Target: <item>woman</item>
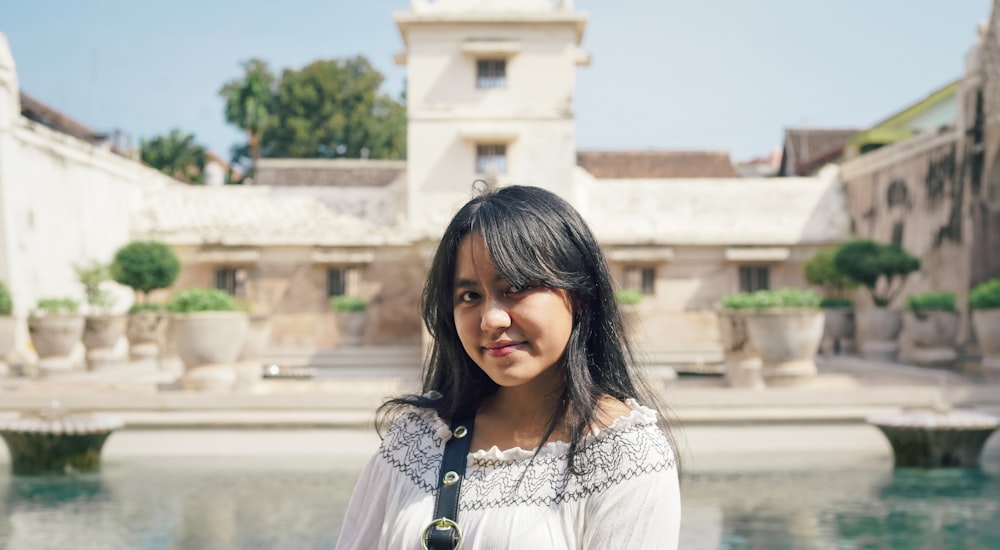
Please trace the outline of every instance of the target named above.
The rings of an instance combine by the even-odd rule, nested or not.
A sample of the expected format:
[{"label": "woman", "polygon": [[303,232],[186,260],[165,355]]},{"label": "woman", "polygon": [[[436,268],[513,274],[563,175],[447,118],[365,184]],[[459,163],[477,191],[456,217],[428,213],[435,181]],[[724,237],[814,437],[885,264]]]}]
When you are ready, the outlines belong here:
[{"label": "woman", "polygon": [[443,450],[453,434],[448,424],[460,418],[473,418],[471,444],[460,489],[457,524],[462,528],[462,549],[549,548],[677,548],[680,513],[678,470],[669,429],[655,410],[655,402],[631,371],[632,359],[605,259],[584,220],[566,201],[541,188],[512,186],[485,193],[466,204],[451,221],[435,253],[423,295],[422,315],[433,342],[423,382],[424,395],[393,399],[382,406],[382,425],[391,425],[379,449],[361,475],[342,528],[338,549],[416,549],[434,514]]}]

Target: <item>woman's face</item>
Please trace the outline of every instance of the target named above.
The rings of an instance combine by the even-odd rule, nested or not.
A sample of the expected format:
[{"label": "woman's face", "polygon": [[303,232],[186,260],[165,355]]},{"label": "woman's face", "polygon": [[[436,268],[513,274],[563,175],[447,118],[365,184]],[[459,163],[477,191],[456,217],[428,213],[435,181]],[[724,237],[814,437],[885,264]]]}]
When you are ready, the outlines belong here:
[{"label": "woman's face", "polygon": [[573,328],[572,300],[565,290],[534,286],[520,290],[498,276],[481,235],[471,233],[459,245],[454,285],[454,319],[459,337],[467,354],[500,387],[515,387],[534,383],[552,390],[563,382],[562,368],[555,368],[560,362]]}]

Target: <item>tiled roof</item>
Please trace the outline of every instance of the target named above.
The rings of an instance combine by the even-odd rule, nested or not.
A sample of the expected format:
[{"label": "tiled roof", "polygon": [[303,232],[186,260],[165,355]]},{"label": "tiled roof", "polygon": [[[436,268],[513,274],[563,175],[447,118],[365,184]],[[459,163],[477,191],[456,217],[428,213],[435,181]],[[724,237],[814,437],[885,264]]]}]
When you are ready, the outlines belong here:
[{"label": "tiled roof", "polygon": [[385,187],[406,173],[406,161],[396,161],[344,159],[259,159],[254,180],[256,185],[272,186],[355,187]]},{"label": "tiled roof", "polygon": [[798,178],[751,178],[650,180],[646,179],[616,180],[612,183],[597,181],[588,186],[584,214],[599,240],[607,244],[728,245],[787,246],[796,244],[840,242],[850,237],[850,222],[845,197],[834,172],[821,172],[820,177]]},{"label": "tiled roof", "polygon": [[577,164],[599,179],[641,178],[648,179],[673,178],[706,178],[735,177],[739,176],[726,151],[664,151],[582,151],[577,153]]},{"label": "tiled roof", "polygon": [[182,186],[151,192],[145,196],[143,206],[135,213],[132,222],[134,236],[138,238],[156,238],[172,244],[280,245],[376,245],[402,242],[406,232],[397,227],[378,226],[356,217],[336,213],[313,197],[272,193],[272,189],[255,186]]},{"label": "tiled roof", "polygon": [[806,175],[810,171],[818,168],[817,163],[824,161],[831,162],[836,160],[849,138],[861,130],[854,128],[787,128],[785,131],[784,148],[782,163],[779,175],[786,176]]},{"label": "tiled roof", "polygon": [[21,115],[55,130],[88,142],[94,142],[99,136],[89,128],[24,92],[20,92]]}]

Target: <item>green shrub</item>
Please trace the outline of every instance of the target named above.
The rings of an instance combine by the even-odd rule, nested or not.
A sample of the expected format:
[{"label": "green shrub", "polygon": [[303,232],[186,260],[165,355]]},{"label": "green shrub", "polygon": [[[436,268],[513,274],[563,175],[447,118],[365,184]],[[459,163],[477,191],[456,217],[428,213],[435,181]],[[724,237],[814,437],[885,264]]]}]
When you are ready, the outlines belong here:
[{"label": "green shrub", "polygon": [[927,311],[955,311],[956,307],[956,296],[954,292],[948,291],[941,291],[939,292],[930,292],[911,295],[907,297],[907,308],[915,313],[919,313]]},{"label": "green shrub", "polygon": [[977,285],[970,291],[968,301],[971,308],[979,310],[994,309],[1000,309],[1000,277]]},{"label": "green shrub", "polygon": [[48,315],[57,315],[74,314],[78,312],[80,304],[78,300],[68,297],[61,297],[57,298],[42,298],[38,300],[35,308],[34,313]]},{"label": "green shrub", "polygon": [[802,265],[805,278],[810,284],[820,286],[829,294],[839,296],[845,291],[858,287],[859,283],[850,277],[837,270],[834,261],[836,250],[829,249],[818,251]]},{"label": "green shrub", "polygon": [[149,312],[160,312],[166,310],[166,304],[158,303],[134,303],[130,308],[128,312],[130,313]]},{"label": "green shrub", "polygon": [[622,305],[635,305],[641,302],[645,296],[641,291],[633,289],[621,289],[616,292],[614,297],[617,304]]},{"label": "green shrub", "polygon": [[150,291],[169,287],[176,279],[180,269],[180,261],[170,247],[163,243],[154,241],[134,241],[117,250],[110,268],[110,275],[115,281],[143,294],[143,302]]},{"label": "green shrub", "polygon": [[221,290],[205,288],[190,288],[177,292],[172,298],[167,306],[169,311],[177,313],[186,313],[212,311],[241,311],[237,302],[231,295]]},{"label": "green shrub", "polygon": [[352,312],[365,311],[367,307],[367,303],[365,299],[359,296],[351,295],[338,295],[340,296],[335,296],[330,299],[331,307],[338,312]]},{"label": "green shrub", "polygon": [[888,306],[902,288],[906,278],[909,274],[920,269],[921,261],[898,246],[885,244],[866,239],[859,239],[840,245],[834,256],[834,265],[836,270],[859,282],[866,287],[875,305],[881,307]]},{"label": "green shrub", "polygon": [[792,288],[774,290],[763,290],[750,293],[744,292],[724,295],[722,299],[723,307],[727,309],[763,309],[786,308],[818,308],[823,298],[815,290]]},{"label": "green shrub", "polygon": [[819,307],[827,309],[846,308],[854,308],[854,303],[850,298],[832,297],[824,297],[821,301]]},{"label": "green shrub", "polygon": [[0,280],[0,315],[11,315],[13,308],[13,303],[8,289],[4,283]]}]

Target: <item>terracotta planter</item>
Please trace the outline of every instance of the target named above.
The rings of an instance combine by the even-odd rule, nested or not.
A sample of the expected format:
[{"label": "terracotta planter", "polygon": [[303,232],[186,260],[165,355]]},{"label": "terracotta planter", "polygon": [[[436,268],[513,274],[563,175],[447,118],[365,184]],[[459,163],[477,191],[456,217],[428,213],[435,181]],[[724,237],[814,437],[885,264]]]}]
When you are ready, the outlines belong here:
[{"label": "terracotta planter", "polygon": [[982,360],[983,367],[990,369],[1000,369],[1000,309],[990,309],[986,310],[972,310],[972,323]]},{"label": "terracotta planter", "polygon": [[851,346],[847,342],[852,344],[855,332],[854,309],[850,307],[823,308],[824,316],[824,325],[823,346],[827,353],[843,352]]},{"label": "terracotta planter", "polygon": [[822,340],[825,318],[823,311],[817,308],[790,308],[758,311],[748,314],[746,318],[747,333],[751,342],[760,355],[763,365],[762,374],[767,382],[815,376],[817,372],[815,358]]},{"label": "terracotta planter", "polygon": [[120,338],[124,335],[127,322],[127,318],[123,315],[92,315],[86,317],[84,332],[82,338],[83,343],[88,350],[99,349],[108,349],[113,348]]},{"label": "terracotta planter", "polygon": [[72,358],[71,354],[81,340],[84,332],[85,320],[82,315],[33,315],[28,317],[28,328],[32,344],[39,359],[38,368],[43,375],[57,374],[74,370],[79,366],[79,361]]},{"label": "terracotta planter", "polygon": [[86,319],[82,340],[87,350],[86,354],[88,366],[91,370],[123,362],[124,358],[116,355],[114,348],[125,332],[127,319],[124,315],[88,315]]},{"label": "terracotta planter", "polygon": [[895,360],[899,347],[897,340],[902,327],[902,312],[883,307],[876,307],[856,311],[855,315],[856,327],[856,339],[861,355],[867,358],[890,361]]},{"label": "terracotta planter", "polygon": [[29,332],[33,346],[40,359],[55,357],[64,357],[70,355],[77,343],[81,341],[84,332],[85,320],[82,315],[50,315],[36,316],[32,315],[28,319]]},{"label": "terracotta planter", "polygon": [[739,310],[723,310],[718,313],[720,339],[723,349],[726,368],[725,377],[727,384],[732,387],[763,389],[765,386],[761,372],[761,358],[751,343],[747,334],[746,323],[746,312]]},{"label": "terracotta planter", "polygon": [[760,363],[760,359],[748,336],[746,323],[747,313],[739,310],[724,310],[718,313],[720,338],[727,364],[753,362]]},{"label": "terracotta planter", "polygon": [[196,312],[198,313],[177,314],[172,317],[174,339],[178,354],[187,369],[212,364],[231,364],[237,360],[246,340],[249,327],[248,316],[242,312]]},{"label": "terracotta planter", "polygon": [[129,314],[127,319],[126,334],[129,344],[130,357],[134,360],[154,360],[165,351],[168,329],[170,322],[170,315],[164,311],[142,311]]},{"label": "terracotta planter", "polygon": [[905,360],[921,365],[928,366],[946,365],[956,360],[958,355],[955,349],[961,319],[956,311],[927,311],[918,315],[912,311],[906,311],[903,315],[903,321],[902,338],[907,344],[901,354]]},{"label": "terracotta planter", "polygon": [[340,344],[347,346],[359,346],[363,343],[364,331],[367,317],[365,311],[354,311],[350,312],[335,312],[338,329],[340,333]]}]

